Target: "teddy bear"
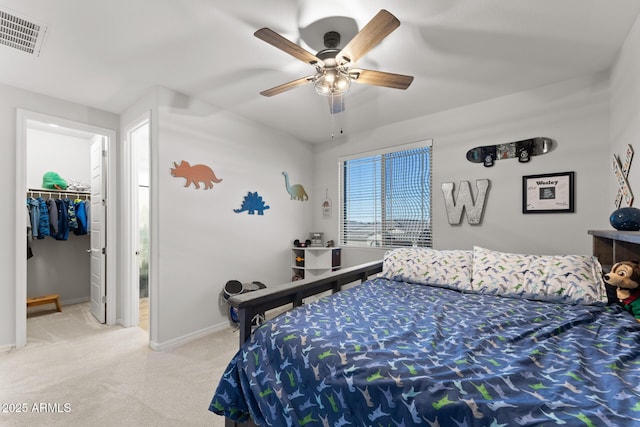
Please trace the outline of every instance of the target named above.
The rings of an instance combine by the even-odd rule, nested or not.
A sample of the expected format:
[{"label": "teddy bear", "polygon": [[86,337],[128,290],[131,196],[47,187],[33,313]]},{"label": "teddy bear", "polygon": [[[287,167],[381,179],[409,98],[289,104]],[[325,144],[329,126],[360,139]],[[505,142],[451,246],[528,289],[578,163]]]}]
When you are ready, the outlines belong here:
[{"label": "teddy bear", "polygon": [[613,265],[610,272],[604,275],[604,281],[612,286],[616,287],[616,293],[617,297],[627,311],[631,313],[638,322],[640,322],[640,263],[637,261],[622,261]]}]

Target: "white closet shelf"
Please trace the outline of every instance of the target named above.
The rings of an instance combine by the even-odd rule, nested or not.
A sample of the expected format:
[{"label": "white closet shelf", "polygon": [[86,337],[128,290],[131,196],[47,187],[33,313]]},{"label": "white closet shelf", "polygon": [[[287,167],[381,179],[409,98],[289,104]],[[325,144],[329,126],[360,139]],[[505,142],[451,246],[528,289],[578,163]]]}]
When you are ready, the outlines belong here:
[{"label": "white closet shelf", "polygon": [[88,199],[91,193],[88,191],[59,190],[49,189],[44,189],[30,188],[26,191],[30,196],[35,194],[40,195],[58,196],[59,199],[63,195],[69,196],[70,195],[76,195],[79,197],[81,196]]}]

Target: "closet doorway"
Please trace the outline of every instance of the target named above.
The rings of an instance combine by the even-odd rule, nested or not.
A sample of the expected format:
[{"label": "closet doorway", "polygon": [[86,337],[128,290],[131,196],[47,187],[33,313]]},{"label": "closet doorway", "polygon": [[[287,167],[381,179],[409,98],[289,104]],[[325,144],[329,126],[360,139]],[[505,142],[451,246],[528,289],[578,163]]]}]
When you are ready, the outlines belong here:
[{"label": "closet doorway", "polygon": [[[50,294],[59,294],[63,306],[89,300],[91,314],[101,323],[116,324],[115,287],[115,262],[107,263],[110,254],[115,253],[115,203],[107,203],[107,197],[115,201],[114,166],[108,156],[115,144],[115,131],[109,130],[33,112],[18,110],[17,118],[16,159],[17,178],[16,199],[16,348],[24,347],[27,340],[27,298]],[[25,235],[30,218],[25,213],[25,199],[34,198],[65,200],[76,209],[85,209],[90,215],[84,217],[88,233],[77,233],[71,228],[66,236],[40,236],[29,243]],[[52,175],[54,180],[60,178],[66,182],[67,190],[43,188]],[[27,257],[17,256],[27,253]]]}]

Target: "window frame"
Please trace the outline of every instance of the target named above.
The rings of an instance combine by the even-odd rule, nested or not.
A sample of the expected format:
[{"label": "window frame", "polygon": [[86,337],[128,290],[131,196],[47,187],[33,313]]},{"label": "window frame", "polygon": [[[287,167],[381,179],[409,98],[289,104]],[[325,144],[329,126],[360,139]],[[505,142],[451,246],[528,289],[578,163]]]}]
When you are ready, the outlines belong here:
[{"label": "window frame", "polygon": [[[428,189],[422,191],[424,196],[425,191],[428,192],[426,203],[428,207],[428,228],[426,244],[417,246],[429,248],[433,246],[433,220],[432,216],[433,172],[433,139],[426,139],[415,142],[391,146],[379,149],[342,156],[338,158],[339,212],[338,234],[340,245],[346,247],[388,249],[398,247],[407,247],[407,244],[392,245],[383,237],[380,241],[374,240],[374,244],[361,244],[351,241],[345,235],[347,208],[345,204],[346,195],[344,166],[345,162],[372,157],[381,156],[417,149],[428,148]],[[380,217],[380,222],[376,222],[373,226],[375,231],[378,227],[383,235],[385,229],[384,219],[385,217],[385,203],[384,194],[385,188],[384,165],[384,161],[382,161],[381,169],[380,196],[380,203],[382,211]]]}]

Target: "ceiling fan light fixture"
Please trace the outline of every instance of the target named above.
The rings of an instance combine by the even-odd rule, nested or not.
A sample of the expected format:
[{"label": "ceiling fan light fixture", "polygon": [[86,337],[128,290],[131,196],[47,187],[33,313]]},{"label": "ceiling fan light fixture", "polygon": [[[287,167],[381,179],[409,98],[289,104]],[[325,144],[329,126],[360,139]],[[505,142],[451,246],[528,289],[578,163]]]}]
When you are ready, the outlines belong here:
[{"label": "ceiling fan light fixture", "polygon": [[[329,99],[332,114],[344,111],[342,95],[350,90],[352,81],[367,85],[372,85],[400,89],[407,89],[413,80],[413,76],[409,76],[379,71],[360,69],[350,69],[351,65],[356,63],[368,52],[377,45],[400,25],[400,21],[385,9],[381,9],[361,30],[357,31],[357,25],[353,19],[345,18],[354,24],[343,26],[346,21],[333,22],[341,16],[333,16],[316,21],[301,29],[301,37],[305,39],[303,29],[307,36],[314,35],[313,40],[318,39],[317,34],[322,28],[324,47],[314,55],[304,48],[266,27],[255,31],[255,36],[301,61],[314,66],[316,73],[260,92],[262,96],[272,96],[312,82],[317,93]],[[340,49],[340,42],[345,34],[349,36],[349,41]],[[355,33],[351,36],[349,28],[355,28]],[[314,43],[306,42],[310,46]]]},{"label": "ceiling fan light fixture", "polygon": [[325,68],[325,69],[319,71],[314,77],[313,81],[315,89],[318,94],[326,96],[343,94],[349,90],[351,83],[351,79],[348,74],[348,73],[342,70],[338,69]]}]

